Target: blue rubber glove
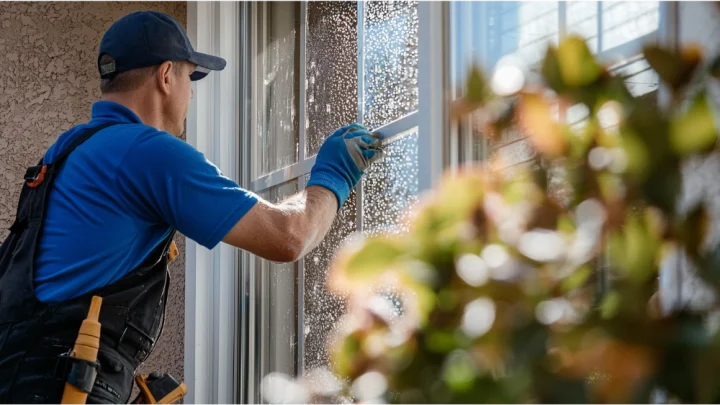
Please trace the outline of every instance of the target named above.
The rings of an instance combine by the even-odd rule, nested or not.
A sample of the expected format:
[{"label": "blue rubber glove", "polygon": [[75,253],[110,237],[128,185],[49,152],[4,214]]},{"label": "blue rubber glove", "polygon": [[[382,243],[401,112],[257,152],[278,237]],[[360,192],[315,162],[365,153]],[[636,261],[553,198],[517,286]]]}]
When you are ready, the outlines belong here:
[{"label": "blue rubber glove", "polygon": [[339,129],[327,138],[319,150],[307,186],[321,186],[333,192],[337,198],[339,210],[370,164],[383,156],[380,138],[359,124],[355,123]]}]

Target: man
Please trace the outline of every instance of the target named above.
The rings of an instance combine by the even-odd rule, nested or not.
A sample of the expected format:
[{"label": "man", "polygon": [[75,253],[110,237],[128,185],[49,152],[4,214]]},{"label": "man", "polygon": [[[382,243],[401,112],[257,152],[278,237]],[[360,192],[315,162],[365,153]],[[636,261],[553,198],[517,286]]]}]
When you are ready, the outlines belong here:
[{"label": "man", "polygon": [[[39,165],[28,168],[15,222],[6,241],[0,247],[0,403],[59,402],[66,379],[90,393],[88,402],[126,403],[130,395],[134,370],[148,357],[162,329],[167,291],[168,247],[176,230],[211,250],[221,241],[273,261],[288,262],[297,260],[323,240],[338,210],[370,164],[381,156],[380,140],[357,123],[338,130],[325,141],[318,154],[305,191],[275,205],[243,189],[226,177],[200,153],[176,137],[184,132],[184,123],[192,94],[191,81],[202,79],[212,70],[222,70],[227,62],[220,58],[195,52],[180,25],[166,14],[140,11],[124,17],[111,26],[100,43],[98,67],[101,77],[102,100],[93,105],[91,121],[63,133],[49,149]],[[104,297],[100,320],[103,326],[97,366],[67,357],[93,295]],[[84,375],[91,375],[98,373],[93,386]]]}]

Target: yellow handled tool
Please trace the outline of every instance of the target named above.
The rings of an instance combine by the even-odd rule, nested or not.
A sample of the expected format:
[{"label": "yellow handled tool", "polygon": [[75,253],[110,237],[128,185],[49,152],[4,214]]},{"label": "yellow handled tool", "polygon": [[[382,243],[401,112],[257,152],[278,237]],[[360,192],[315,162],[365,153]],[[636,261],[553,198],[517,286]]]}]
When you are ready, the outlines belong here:
[{"label": "yellow handled tool", "polygon": [[139,375],[134,378],[140,391],[136,399],[130,403],[135,404],[171,404],[176,402],[183,398],[187,392],[187,388],[185,384],[176,380],[168,374],[151,373],[150,375]]},{"label": "yellow handled tool", "polygon": [[[103,298],[97,296],[93,296],[89,311],[87,317],[82,323],[73,350],[69,355],[70,358],[95,366],[85,367],[71,368],[71,378],[66,382],[61,404],[86,404],[88,393],[91,391],[95,378],[97,370],[96,365],[98,352],[100,344],[101,325],[98,320]],[[71,384],[74,380],[88,382],[84,388]],[[78,376],[77,373],[85,374]]]}]

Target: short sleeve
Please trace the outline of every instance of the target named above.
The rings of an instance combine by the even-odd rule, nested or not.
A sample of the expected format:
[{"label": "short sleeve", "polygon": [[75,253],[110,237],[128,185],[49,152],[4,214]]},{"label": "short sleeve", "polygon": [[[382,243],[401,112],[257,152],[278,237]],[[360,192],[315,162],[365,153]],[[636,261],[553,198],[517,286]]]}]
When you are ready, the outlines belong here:
[{"label": "short sleeve", "polygon": [[235,182],[226,176],[200,152],[185,142],[169,134],[162,132],[155,132],[146,137],[141,137],[129,151],[121,163],[116,179],[119,195],[128,209],[139,217],[152,222],[167,223],[189,238],[209,249],[214,248],[232,228],[257,202],[259,197],[253,193],[243,189]]}]

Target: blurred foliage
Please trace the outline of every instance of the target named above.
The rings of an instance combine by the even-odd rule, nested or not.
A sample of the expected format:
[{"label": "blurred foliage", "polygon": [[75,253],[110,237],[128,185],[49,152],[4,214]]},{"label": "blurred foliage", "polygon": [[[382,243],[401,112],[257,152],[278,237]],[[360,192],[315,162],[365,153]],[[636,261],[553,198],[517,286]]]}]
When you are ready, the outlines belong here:
[{"label": "blurred foliage", "polygon": [[[343,248],[332,266],[328,287],[349,295],[349,310],[332,342],[331,351],[336,374],[349,381],[343,393],[360,401],[378,400],[402,403],[647,403],[656,388],[683,402],[720,402],[720,385],[713,380],[720,372],[720,333],[707,327],[707,313],[680,308],[663,311],[658,291],[658,267],[671,251],[685,250],[702,278],[720,291],[720,246],[708,246],[709,216],[702,204],[684,215],[678,213],[683,161],[716,151],[717,128],[713,111],[704,91],[690,98],[686,93],[691,80],[711,80],[719,75],[718,61],[702,68],[700,51],[693,47],[676,52],[650,45],[644,49],[645,57],[669,90],[670,101],[662,106],[631,95],[623,81],[595,59],[582,38],[570,37],[548,50],[540,67],[539,81],[525,80],[512,94],[494,95],[490,81],[478,68],[471,71],[465,98],[452,105],[453,117],[473,114],[487,137],[499,137],[507,130],[526,135],[538,152],[534,164],[503,170],[495,159],[447,175],[436,189],[424,197],[413,218],[409,234],[369,239]],[[552,113],[559,107],[583,104],[590,112],[583,125],[569,126]],[[548,187],[549,168],[561,168],[567,198],[559,198]],[[376,291],[379,285],[390,286],[399,303]],[[611,273],[612,283],[602,282]]]}]

